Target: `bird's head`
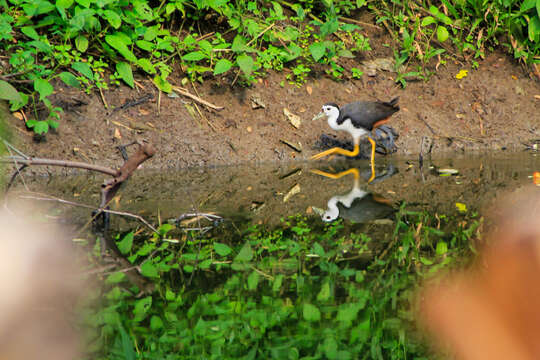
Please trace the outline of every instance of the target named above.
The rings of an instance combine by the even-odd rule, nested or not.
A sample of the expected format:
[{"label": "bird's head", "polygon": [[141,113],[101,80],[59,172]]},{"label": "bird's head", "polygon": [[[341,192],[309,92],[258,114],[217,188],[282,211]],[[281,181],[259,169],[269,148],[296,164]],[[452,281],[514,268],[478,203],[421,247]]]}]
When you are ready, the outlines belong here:
[{"label": "bird's head", "polygon": [[333,118],[331,117],[338,118],[339,116],[339,108],[337,104],[333,103],[328,103],[324,105],[323,104],[322,110],[319,114],[314,117],[313,120],[317,120],[325,116],[329,118]]}]

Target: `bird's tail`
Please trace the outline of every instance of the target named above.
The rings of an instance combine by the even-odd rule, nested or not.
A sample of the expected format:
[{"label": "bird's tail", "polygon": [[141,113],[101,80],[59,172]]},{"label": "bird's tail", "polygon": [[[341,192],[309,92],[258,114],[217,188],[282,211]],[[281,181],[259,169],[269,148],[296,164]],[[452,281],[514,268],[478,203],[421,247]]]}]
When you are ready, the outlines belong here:
[{"label": "bird's tail", "polygon": [[398,110],[400,109],[398,104],[399,98],[400,97],[396,97],[394,98],[385,104],[387,104],[391,106],[395,109]]}]

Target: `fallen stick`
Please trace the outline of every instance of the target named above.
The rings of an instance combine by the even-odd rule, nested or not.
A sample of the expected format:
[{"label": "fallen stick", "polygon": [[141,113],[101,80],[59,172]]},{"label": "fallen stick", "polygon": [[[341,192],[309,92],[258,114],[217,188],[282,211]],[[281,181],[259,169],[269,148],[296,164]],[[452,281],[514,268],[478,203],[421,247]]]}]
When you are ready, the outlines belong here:
[{"label": "fallen stick", "polygon": [[159,235],[158,230],[142,217],[133,213],[117,211],[113,210],[96,208],[95,206],[88,205],[75,202],[63,199],[41,194],[32,195],[32,193],[29,195],[20,195],[19,198],[23,199],[27,199],[39,201],[52,201],[71,206],[80,207],[103,212],[115,215],[130,217],[136,219],[148,227],[150,230]]},{"label": "fallen stick", "polygon": [[182,95],[198,102],[201,104],[218,111],[224,109],[224,107],[215,105],[193,94],[182,88],[173,85],[172,89]]},{"label": "fallen stick", "polygon": [[113,176],[117,176],[119,170],[113,170],[113,169],[98,165],[80,162],[71,161],[63,160],[49,159],[39,158],[24,158],[20,156],[9,156],[7,157],[0,158],[0,163],[17,163],[25,165],[37,165],[54,166],[58,166],[72,168],[78,168],[100,172],[109,175]]}]

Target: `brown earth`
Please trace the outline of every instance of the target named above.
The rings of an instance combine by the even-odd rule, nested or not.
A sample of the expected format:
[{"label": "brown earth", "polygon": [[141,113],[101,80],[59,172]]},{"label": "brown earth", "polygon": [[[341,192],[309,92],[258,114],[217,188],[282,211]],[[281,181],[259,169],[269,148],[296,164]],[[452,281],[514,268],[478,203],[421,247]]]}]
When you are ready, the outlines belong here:
[{"label": "brown earth", "polygon": [[[508,56],[497,50],[480,62],[477,71],[452,60],[441,66],[429,81],[409,81],[404,90],[394,83],[395,73],[380,71],[373,78],[366,75],[360,80],[334,81],[320,71],[315,71],[302,88],[289,84],[285,77],[287,73],[271,73],[250,87],[230,86],[232,77],[211,79],[186,90],[214,104],[226,107],[218,112],[198,104],[202,117],[197,113],[190,115],[188,107],[194,108],[192,100],[181,96],[172,98],[158,92],[149,79],[138,78],[139,87],[133,89],[123,86],[102,93],[109,109],[105,108],[99,93],[95,91],[89,95],[74,89],[58,86],[52,103],[63,105],[65,112],[58,131],[47,134],[45,141],[37,142],[21,120],[13,118],[9,121],[19,139],[18,146],[31,156],[82,161],[117,167],[122,161],[114,146],[145,138],[157,148],[157,155],[144,166],[158,168],[221,165],[248,162],[267,162],[307,158],[321,150],[315,146],[321,134],[336,134],[340,140],[350,140],[349,134],[337,134],[323,120],[315,122],[310,121],[325,102],[332,101],[341,104],[358,100],[388,100],[396,95],[400,97],[401,111],[394,115],[389,124],[399,132],[398,154],[410,155],[418,153],[424,135],[434,142],[433,153],[462,151],[519,149],[532,140],[540,137],[540,83]],[[371,37],[372,51],[368,53],[368,59],[349,60],[343,64],[346,68],[359,67],[359,60],[393,57],[390,48],[382,46],[384,40]],[[294,128],[283,113],[285,107],[303,121],[298,129]],[[154,98],[141,104],[123,109],[119,107],[128,102],[138,99],[150,93]],[[302,151],[297,152],[279,140],[300,144]],[[455,76],[463,68],[469,70],[468,76],[458,81]],[[252,109],[253,98],[263,101],[265,108]],[[172,84],[180,84],[182,76],[172,76]]]}]

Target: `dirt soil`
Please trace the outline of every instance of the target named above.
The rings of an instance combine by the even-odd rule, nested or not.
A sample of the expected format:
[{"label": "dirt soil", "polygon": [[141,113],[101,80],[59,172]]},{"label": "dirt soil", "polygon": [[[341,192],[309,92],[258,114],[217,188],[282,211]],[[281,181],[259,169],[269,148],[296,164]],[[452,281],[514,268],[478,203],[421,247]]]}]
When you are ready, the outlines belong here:
[{"label": "dirt soil", "polygon": [[[321,150],[319,139],[323,133],[349,142],[350,135],[333,131],[323,119],[313,122],[312,117],[319,112],[323,104],[330,101],[342,104],[358,100],[387,100],[399,95],[401,109],[388,124],[399,133],[397,154],[408,155],[419,154],[423,136],[424,144],[433,143],[432,153],[464,151],[518,149],[540,137],[540,82],[508,56],[498,51],[480,61],[477,71],[453,61],[441,65],[429,81],[408,81],[405,90],[395,84],[396,73],[381,71],[371,77],[365,74],[361,80],[334,81],[321,71],[313,71],[306,84],[300,87],[289,84],[285,77],[287,72],[270,74],[250,87],[230,86],[233,76],[211,79],[186,90],[211,103],[225,107],[220,111],[212,110],[185,97],[160,96],[149,78],[136,79],[141,86],[133,89],[123,86],[102,92],[108,108],[104,104],[99,92],[95,91],[88,95],[72,88],[60,88],[51,97],[54,104],[63,105],[65,113],[57,133],[50,132],[43,141],[37,142],[21,120],[9,119],[19,147],[30,156],[90,162],[108,166],[118,166],[123,162],[115,146],[139,139],[146,139],[157,148],[157,155],[144,166],[148,168],[159,168],[224,165],[251,162],[269,162],[306,159]],[[358,62],[381,58],[392,58],[392,50],[382,45],[389,40],[382,34],[369,34],[373,50],[363,59],[354,59],[342,64],[347,68],[362,67]],[[284,115],[284,108],[301,117],[301,124],[297,130]],[[151,94],[151,99],[134,106],[121,108],[125,104],[141,98]],[[462,69],[469,69],[468,76],[460,80],[454,76]],[[172,84],[181,84],[182,74],[172,75]],[[263,103],[265,108],[252,109],[253,99]],[[298,152],[285,144],[282,140],[297,144]],[[196,111],[191,116],[188,107]]]}]

